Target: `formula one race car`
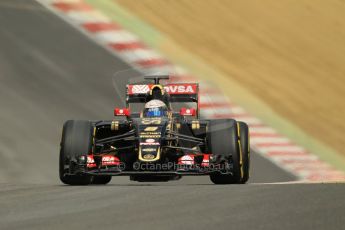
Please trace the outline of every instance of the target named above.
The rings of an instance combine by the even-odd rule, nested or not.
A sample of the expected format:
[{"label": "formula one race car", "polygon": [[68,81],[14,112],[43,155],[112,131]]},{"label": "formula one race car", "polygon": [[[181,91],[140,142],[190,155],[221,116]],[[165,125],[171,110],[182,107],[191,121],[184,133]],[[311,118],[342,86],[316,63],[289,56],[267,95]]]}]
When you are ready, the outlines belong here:
[{"label": "formula one race car", "polygon": [[[247,124],[230,119],[199,119],[199,86],[195,83],[177,83],[161,84],[160,79],[169,80],[168,76],[144,77],[153,83],[127,84],[126,103],[126,108],[118,108],[114,110],[115,119],[108,121],[92,121],[70,120],[64,123],[61,144],[59,167],[59,174],[62,182],[71,185],[106,184],[110,182],[112,176],[130,176],[131,180],[142,182],[167,181],[179,179],[183,176],[192,175],[209,175],[212,183],[219,184],[246,183],[249,177],[250,150]],[[195,108],[180,107],[179,113],[172,110],[172,104],[189,105],[187,104],[196,104]],[[139,105],[140,102],[142,108],[140,112],[132,112],[132,108]]]}]

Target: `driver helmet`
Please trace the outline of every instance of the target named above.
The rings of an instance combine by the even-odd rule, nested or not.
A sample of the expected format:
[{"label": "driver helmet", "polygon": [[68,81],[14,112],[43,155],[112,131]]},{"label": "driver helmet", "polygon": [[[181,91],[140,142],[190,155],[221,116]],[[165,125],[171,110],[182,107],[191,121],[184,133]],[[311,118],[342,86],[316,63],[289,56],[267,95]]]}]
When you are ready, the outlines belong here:
[{"label": "driver helmet", "polygon": [[159,117],[166,116],[168,111],[166,104],[163,101],[155,99],[153,100],[151,100],[145,104],[144,115],[144,117]]}]

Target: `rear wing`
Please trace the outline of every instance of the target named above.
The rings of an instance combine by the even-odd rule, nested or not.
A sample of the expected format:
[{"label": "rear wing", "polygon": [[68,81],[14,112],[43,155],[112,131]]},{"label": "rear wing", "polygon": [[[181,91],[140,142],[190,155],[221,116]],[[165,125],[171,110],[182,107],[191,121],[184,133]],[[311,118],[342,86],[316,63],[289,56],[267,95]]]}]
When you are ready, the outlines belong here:
[{"label": "rear wing", "polygon": [[[182,103],[193,102],[197,103],[197,111],[199,112],[199,83],[171,83],[163,85],[165,93],[169,95],[169,102],[175,102]],[[145,103],[147,96],[150,91],[156,84],[128,84],[126,87],[126,100],[127,108],[130,103]]]}]

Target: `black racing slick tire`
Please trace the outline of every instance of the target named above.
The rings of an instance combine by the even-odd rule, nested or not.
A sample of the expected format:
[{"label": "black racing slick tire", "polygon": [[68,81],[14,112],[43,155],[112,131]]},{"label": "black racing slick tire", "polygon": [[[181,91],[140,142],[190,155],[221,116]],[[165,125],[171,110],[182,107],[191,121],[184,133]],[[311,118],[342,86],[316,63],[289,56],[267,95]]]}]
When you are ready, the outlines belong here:
[{"label": "black racing slick tire", "polygon": [[92,184],[103,185],[107,184],[111,181],[112,177],[110,176],[94,176],[92,182]]},{"label": "black racing slick tire", "polygon": [[240,145],[241,149],[240,149],[242,157],[242,164],[243,176],[241,180],[241,183],[246,183],[248,180],[250,176],[250,147],[249,130],[248,126],[246,123],[239,121],[237,122],[238,130],[238,134],[240,142]]},{"label": "black racing slick tire", "polygon": [[240,162],[241,160],[238,132],[237,131],[237,122],[232,119],[220,119],[216,120],[210,120],[208,127],[207,136],[207,146],[209,151],[215,159],[221,159],[219,163],[228,164],[232,164],[232,174],[221,172],[215,172],[210,175],[210,180],[215,184],[230,184],[241,183],[243,176]]},{"label": "black racing slick tire", "polygon": [[[75,166],[78,159],[81,155],[87,156],[87,154],[91,152],[92,148],[93,136],[93,127],[90,121],[86,121],[70,120],[65,123],[63,129],[62,136],[60,153],[59,166],[59,173],[60,179],[64,184],[73,185],[89,185],[92,181],[92,177],[88,175],[78,174],[73,175],[76,169]],[[86,170],[86,164],[85,167]]]}]

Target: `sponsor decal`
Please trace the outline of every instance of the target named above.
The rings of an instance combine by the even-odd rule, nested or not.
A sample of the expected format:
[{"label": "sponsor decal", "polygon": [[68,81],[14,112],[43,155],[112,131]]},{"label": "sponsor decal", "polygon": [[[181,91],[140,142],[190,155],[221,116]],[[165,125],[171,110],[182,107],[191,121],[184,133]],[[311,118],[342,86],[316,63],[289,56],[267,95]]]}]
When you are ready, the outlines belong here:
[{"label": "sponsor decal", "polygon": [[119,165],[120,161],[119,160],[116,156],[109,155],[105,155],[103,156],[102,157],[102,166],[110,166]]},{"label": "sponsor decal", "polygon": [[182,85],[169,85],[164,87],[165,91],[170,94],[192,94],[196,93],[196,85],[192,85],[184,84]]},{"label": "sponsor decal", "polygon": [[130,114],[130,110],[127,108],[115,108],[114,112],[114,116],[129,116]]},{"label": "sponsor decal", "polygon": [[196,110],[194,108],[188,109],[190,108],[181,108],[180,110],[180,114],[184,116],[195,116],[196,114]]},{"label": "sponsor decal", "polygon": [[131,94],[144,94],[148,92],[149,92],[150,88],[149,89],[149,85],[130,85],[132,86],[131,89]]},{"label": "sponsor decal", "polygon": [[210,154],[204,154],[202,163],[201,164],[202,167],[207,167],[211,164],[209,162],[210,158]]},{"label": "sponsor decal", "polygon": [[182,156],[180,159],[179,157],[178,164],[189,165],[193,165],[194,163],[194,155],[184,155],[186,156]]},{"label": "sponsor decal", "polygon": [[148,125],[152,124],[157,125],[161,124],[161,119],[142,119],[142,122],[140,123],[147,125]]},{"label": "sponsor decal", "polygon": [[155,142],[155,139],[146,139],[145,142],[147,143],[151,143]]},{"label": "sponsor decal", "polygon": [[87,158],[87,166],[88,168],[92,168],[96,167],[96,163],[95,163],[93,155],[88,155]]},{"label": "sponsor decal", "polygon": [[158,128],[159,127],[155,127],[151,126],[153,127],[147,127],[143,130],[146,131],[152,132],[157,130]]},{"label": "sponsor decal", "polygon": [[148,135],[161,135],[161,132],[142,132],[139,134]]},{"label": "sponsor decal", "polygon": [[156,142],[149,143],[145,142],[141,142],[140,145],[160,145],[160,143]]},{"label": "sponsor decal", "polygon": [[145,152],[155,152],[158,150],[155,148],[143,148],[142,151]]},{"label": "sponsor decal", "polygon": [[[197,86],[197,84],[169,84],[164,86],[164,90],[169,94],[196,94]],[[129,85],[128,88],[128,93],[129,95],[138,94],[145,94],[149,92],[152,88],[156,86],[157,85],[150,84],[146,84],[148,85]]]},{"label": "sponsor decal", "polygon": [[154,159],[155,157],[155,155],[151,154],[146,154],[142,157],[145,159]]},{"label": "sponsor decal", "polygon": [[143,134],[145,135],[140,135],[140,138],[159,138],[162,136],[160,135],[151,135]]}]

